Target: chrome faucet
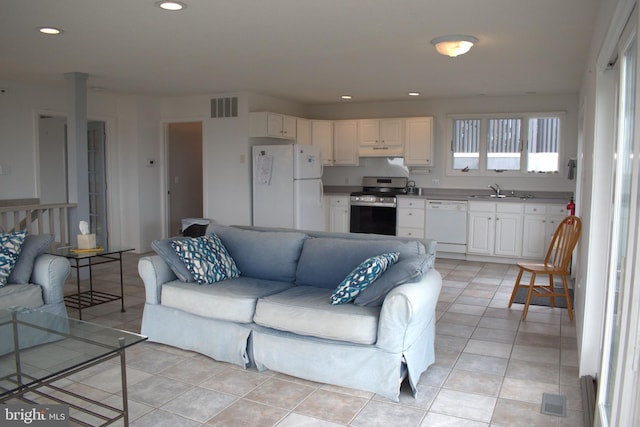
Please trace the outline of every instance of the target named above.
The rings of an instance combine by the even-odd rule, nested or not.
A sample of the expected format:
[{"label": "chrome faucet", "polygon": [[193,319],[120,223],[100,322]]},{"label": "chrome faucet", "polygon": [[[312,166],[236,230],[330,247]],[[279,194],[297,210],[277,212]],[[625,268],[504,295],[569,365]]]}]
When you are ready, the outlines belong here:
[{"label": "chrome faucet", "polygon": [[497,183],[493,185],[488,185],[488,188],[492,189],[495,193],[496,198],[497,197],[500,197],[501,193],[501,191],[500,187]]}]

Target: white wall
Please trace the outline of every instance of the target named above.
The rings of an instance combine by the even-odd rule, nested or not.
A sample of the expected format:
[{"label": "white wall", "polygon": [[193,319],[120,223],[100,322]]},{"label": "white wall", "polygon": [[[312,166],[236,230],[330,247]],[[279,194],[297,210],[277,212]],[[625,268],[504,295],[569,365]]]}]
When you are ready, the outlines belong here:
[{"label": "white wall", "polygon": [[66,117],[45,116],[38,119],[38,163],[39,167],[37,168],[39,188],[38,195],[41,204],[62,203],[66,203],[67,199],[66,170],[66,135],[65,131],[66,121]]},{"label": "white wall", "polygon": [[119,237],[112,235],[112,241],[125,246],[130,246],[141,252],[149,251],[151,242],[161,236],[164,228],[161,202],[162,188],[162,173],[159,167],[146,167],[147,159],[159,159],[161,155],[161,144],[159,102],[156,98],[137,96],[127,96],[118,98],[118,130],[117,134],[118,154],[118,166],[120,205],[120,211],[112,213],[120,218],[121,228]]},{"label": "white wall", "polygon": [[[566,166],[570,157],[576,157],[577,147],[577,125],[578,97],[574,94],[568,95],[537,95],[498,97],[481,96],[465,98],[432,99],[378,103],[353,103],[349,102],[329,105],[308,106],[306,111],[309,118],[324,119],[345,119],[426,116],[434,116],[435,139],[434,150],[435,163],[428,175],[411,174],[409,178],[416,181],[416,186],[431,188],[485,188],[489,184],[498,183],[504,188],[510,189],[536,191],[575,191],[575,180],[568,180]],[[565,127],[563,137],[564,150],[560,159],[560,171],[557,175],[532,178],[527,176],[502,178],[498,174],[494,177],[463,177],[446,175],[446,163],[450,147],[447,131],[449,124],[447,116],[451,114],[520,112],[551,112],[566,112]],[[359,185],[363,175],[380,175],[376,170],[383,164],[377,159],[366,159],[365,168],[343,167],[335,167],[325,168],[323,179],[324,185],[345,185],[345,180],[350,185]],[[439,184],[434,184],[434,179],[439,180]]]}]

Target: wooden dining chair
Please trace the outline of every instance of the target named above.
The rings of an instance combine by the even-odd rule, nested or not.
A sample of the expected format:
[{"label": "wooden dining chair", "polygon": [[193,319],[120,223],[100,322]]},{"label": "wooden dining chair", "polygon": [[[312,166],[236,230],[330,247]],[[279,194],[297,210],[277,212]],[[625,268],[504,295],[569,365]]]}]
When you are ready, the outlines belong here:
[{"label": "wooden dining chair", "polygon": [[[579,239],[581,230],[581,219],[576,216],[568,216],[557,226],[543,263],[529,263],[523,262],[517,263],[519,271],[508,306],[511,307],[518,290],[522,288],[528,288],[522,319],[525,321],[532,297],[549,297],[551,307],[555,307],[555,297],[565,297],[569,318],[573,321],[573,311],[568,288],[567,278],[569,271],[572,253]],[[556,291],[554,287],[554,276],[561,276],[563,288],[562,292]],[[548,284],[535,284],[537,275],[548,275]],[[525,271],[529,272],[531,276],[529,284],[520,284],[522,276]]]}]

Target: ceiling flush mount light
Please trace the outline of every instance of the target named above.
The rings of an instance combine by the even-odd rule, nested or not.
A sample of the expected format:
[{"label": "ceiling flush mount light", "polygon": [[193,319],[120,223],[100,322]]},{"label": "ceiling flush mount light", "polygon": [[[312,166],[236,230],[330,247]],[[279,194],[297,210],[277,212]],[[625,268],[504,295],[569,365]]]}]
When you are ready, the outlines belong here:
[{"label": "ceiling flush mount light", "polygon": [[475,43],[479,41],[476,37],[465,35],[452,35],[448,36],[445,36],[434,38],[431,42],[440,54],[451,57],[455,57],[467,53]]},{"label": "ceiling flush mount light", "polygon": [[186,8],[186,4],[182,3],[183,2],[169,1],[160,1],[156,3],[157,6],[165,10],[172,11],[178,11],[183,9]]},{"label": "ceiling flush mount light", "polygon": [[420,96],[420,92],[409,92],[408,95],[411,96]]},{"label": "ceiling flush mount light", "polygon": [[341,99],[348,100],[352,99],[353,97],[350,95],[343,95],[342,94]]},{"label": "ceiling flush mount light", "polygon": [[58,35],[64,32],[63,31],[63,30],[53,27],[40,27],[39,26],[38,31],[44,34],[51,35]]}]

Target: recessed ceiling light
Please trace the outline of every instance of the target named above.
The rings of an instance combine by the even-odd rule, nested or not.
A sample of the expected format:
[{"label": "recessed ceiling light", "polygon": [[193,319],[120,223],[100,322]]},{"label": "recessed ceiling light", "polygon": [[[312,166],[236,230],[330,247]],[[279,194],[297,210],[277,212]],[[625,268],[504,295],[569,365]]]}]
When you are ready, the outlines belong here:
[{"label": "recessed ceiling light", "polygon": [[37,29],[40,31],[38,32],[49,35],[58,35],[62,33],[64,31],[60,29],[53,27],[41,27]]},{"label": "recessed ceiling light", "polygon": [[172,11],[178,11],[183,9],[186,8],[186,4],[182,3],[183,2],[169,1],[160,1],[156,3],[157,6],[165,10]]},{"label": "recessed ceiling light", "polygon": [[409,92],[408,95],[411,96],[420,96],[420,93],[418,92]]},{"label": "recessed ceiling light", "polygon": [[341,98],[342,99],[348,100],[354,98],[350,95],[342,95]]}]

